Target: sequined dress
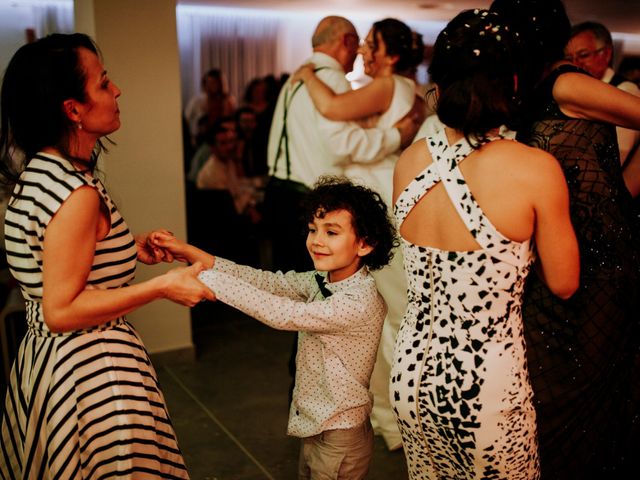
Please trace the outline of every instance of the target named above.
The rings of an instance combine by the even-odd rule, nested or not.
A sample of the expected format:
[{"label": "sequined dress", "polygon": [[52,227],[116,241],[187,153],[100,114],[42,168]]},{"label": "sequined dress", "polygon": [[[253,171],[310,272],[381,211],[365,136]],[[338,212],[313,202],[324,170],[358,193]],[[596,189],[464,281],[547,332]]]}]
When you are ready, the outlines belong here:
[{"label": "sequined dress", "polygon": [[525,291],[523,310],[529,367],[537,411],[543,479],[627,478],[619,474],[626,447],[631,451],[640,449],[637,435],[639,410],[637,361],[639,344],[638,329],[640,289],[640,239],[630,197],[623,184],[614,127],[609,124],[570,118],[562,113],[552,95],[553,84],[561,73],[578,71],[575,67],[564,66],[555,70],[539,87],[531,104],[529,125],[519,131],[518,140],[549,152],[557,158],[564,172],[569,187],[571,217],[580,247],[581,271],[579,290],[566,302],[555,297],[535,275],[530,276]]},{"label": "sequined dress", "polygon": [[418,245],[402,240],[408,284],[409,304],[397,337],[390,386],[390,396],[401,433],[411,479],[450,480],[510,479],[530,480],[539,478],[534,407],[527,369],[520,305],[525,280],[533,260],[531,241],[515,242],[501,235],[481,210],[465,182],[457,164],[473,151],[465,139],[449,147],[445,133],[441,131],[426,140],[434,161],[400,193],[395,206],[396,218],[399,226],[415,205],[436,185],[442,182],[459,215],[481,248],[471,251],[447,251]]}]

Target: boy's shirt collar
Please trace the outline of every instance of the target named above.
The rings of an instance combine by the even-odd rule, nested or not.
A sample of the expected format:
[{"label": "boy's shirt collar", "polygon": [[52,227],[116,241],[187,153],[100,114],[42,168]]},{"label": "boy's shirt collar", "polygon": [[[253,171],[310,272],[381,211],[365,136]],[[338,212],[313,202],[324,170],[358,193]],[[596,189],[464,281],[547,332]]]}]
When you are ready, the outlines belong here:
[{"label": "boy's shirt collar", "polygon": [[363,265],[360,269],[350,276],[338,282],[329,282],[327,278],[329,273],[325,272],[315,272],[314,277],[323,296],[326,298],[330,297],[334,293],[343,290],[360,281],[369,274],[368,268]]}]

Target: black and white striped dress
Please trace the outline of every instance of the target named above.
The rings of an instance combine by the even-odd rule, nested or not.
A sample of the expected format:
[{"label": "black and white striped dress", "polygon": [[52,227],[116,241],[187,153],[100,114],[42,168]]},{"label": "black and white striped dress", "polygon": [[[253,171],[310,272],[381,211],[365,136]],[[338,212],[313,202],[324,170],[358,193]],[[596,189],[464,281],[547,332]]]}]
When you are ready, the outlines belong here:
[{"label": "black and white striped dress", "polygon": [[122,317],[91,329],[58,334],[50,332],[43,319],[42,302],[42,249],[46,227],[55,213],[74,190],[87,184],[97,189],[111,214],[111,230],[97,246],[86,289],[109,289],[124,286],[135,277],[136,249],[133,237],[100,181],[87,174],[78,173],[69,162],[56,156],[40,154],[30,161],[22,176],[22,188],[16,187],[6,214],[5,229],[7,258],[12,273],[19,283],[26,302],[28,329],[13,366],[2,418],[0,452],[0,478],[96,479],[101,478],[189,478],[155,373],[143,344],[132,326]]}]

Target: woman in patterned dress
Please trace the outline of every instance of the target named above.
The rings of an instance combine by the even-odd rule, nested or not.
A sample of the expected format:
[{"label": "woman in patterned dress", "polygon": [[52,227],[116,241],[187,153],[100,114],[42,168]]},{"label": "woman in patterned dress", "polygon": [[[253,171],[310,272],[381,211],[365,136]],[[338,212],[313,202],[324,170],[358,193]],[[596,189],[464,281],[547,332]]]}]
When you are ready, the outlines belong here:
[{"label": "woman in patterned dress", "polygon": [[409,290],[409,305],[398,334],[391,377],[390,393],[401,432],[411,479],[537,479],[539,475],[535,414],[526,360],[520,307],[524,282],[534,261],[533,239],[537,249],[536,270],[556,295],[568,299],[578,286],[578,248],[569,219],[567,186],[558,164],[549,154],[498,136],[500,126],[512,123],[515,106],[513,36],[498,16],[485,10],[465,11],[452,20],[437,38],[429,74],[437,86],[437,114],[446,127],[427,139],[415,143],[399,158],[394,177],[395,213],[401,235]]},{"label": "woman in patterned dress", "polygon": [[[81,34],[55,34],[19,48],[6,69],[1,92],[0,154],[4,160],[1,170],[5,182],[16,183],[5,219],[5,238],[8,263],[25,299],[28,328],[13,366],[1,422],[0,478],[189,478],[186,470],[155,374],[142,341],[123,315],[153,300],[164,298],[189,306],[212,296],[196,278],[201,266],[176,270],[130,287],[137,260],[151,264],[163,260],[163,252],[147,247],[145,235],[134,239],[100,180],[93,173],[101,146],[100,139],[120,128],[117,99],[121,92],[108,78],[91,38]],[[22,163],[15,171],[10,157]]]},{"label": "woman in patterned dress", "polygon": [[554,480],[627,478],[628,468],[636,468],[636,458],[640,443],[640,314],[640,230],[631,197],[624,185],[614,124],[640,130],[640,98],[593,78],[564,60],[564,49],[570,37],[570,23],[561,0],[497,0],[491,6],[517,29],[523,45],[520,57],[523,61],[519,84],[525,89],[523,122],[518,129],[518,140],[554,154],[568,181],[571,219],[580,245],[581,261],[580,288],[568,302],[557,298],[533,275],[526,284],[523,302],[523,316],[528,359],[539,427],[540,458],[543,477]]}]

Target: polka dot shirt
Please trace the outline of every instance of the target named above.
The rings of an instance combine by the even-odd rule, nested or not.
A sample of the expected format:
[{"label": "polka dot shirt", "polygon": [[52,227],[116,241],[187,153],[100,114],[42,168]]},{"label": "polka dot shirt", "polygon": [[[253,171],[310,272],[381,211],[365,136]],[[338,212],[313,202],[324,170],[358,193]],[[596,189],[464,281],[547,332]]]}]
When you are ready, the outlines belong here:
[{"label": "polka dot shirt", "polygon": [[290,436],[309,437],[330,429],[357,427],[368,418],[372,405],[369,383],[375,361],[382,328],[387,309],[366,266],[347,279],[324,285],[332,293],[328,298],[324,297],[315,278],[316,272],[268,272],[240,265],[216,256],[215,268],[201,272],[199,279],[216,293],[217,298],[267,325],[277,329],[299,332],[295,388],[290,411],[288,430]]}]

